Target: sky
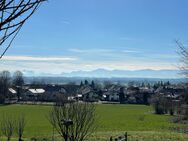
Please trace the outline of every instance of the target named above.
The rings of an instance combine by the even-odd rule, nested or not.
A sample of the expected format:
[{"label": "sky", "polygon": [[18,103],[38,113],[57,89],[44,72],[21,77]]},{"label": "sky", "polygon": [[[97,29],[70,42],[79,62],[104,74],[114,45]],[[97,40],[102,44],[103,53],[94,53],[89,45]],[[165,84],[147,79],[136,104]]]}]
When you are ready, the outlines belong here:
[{"label": "sky", "polygon": [[87,71],[101,68],[111,70],[129,70],[152,69],[157,70],[166,69],[171,70],[178,69],[178,65],[180,57],[177,52],[178,50],[175,40],[180,40],[185,46],[188,42],[188,20],[187,16],[188,10],[187,6],[188,2],[187,0],[50,0],[47,2],[42,4],[39,9],[28,21],[24,26],[21,31],[4,57],[0,61],[0,70],[9,70],[11,71],[20,70],[25,73],[46,74],[58,74],[82,70]]}]

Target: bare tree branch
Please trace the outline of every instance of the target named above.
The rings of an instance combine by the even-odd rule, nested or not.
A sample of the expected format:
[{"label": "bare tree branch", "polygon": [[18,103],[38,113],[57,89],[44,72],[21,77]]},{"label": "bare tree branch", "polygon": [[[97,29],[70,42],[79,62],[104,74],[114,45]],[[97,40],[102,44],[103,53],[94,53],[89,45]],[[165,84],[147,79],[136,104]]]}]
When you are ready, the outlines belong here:
[{"label": "bare tree branch", "polygon": [[[73,102],[69,102],[67,103],[59,104],[59,103],[55,105],[50,113],[49,118],[50,122],[52,125],[54,127],[64,140],[66,140],[67,137],[69,141],[85,141],[88,136],[89,135],[95,130],[96,126],[96,117],[95,113],[96,113],[95,109],[95,105],[94,105],[90,103],[83,103]],[[72,121],[73,122],[72,125],[69,126],[68,131],[66,126],[64,123],[67,119]]]},{"label": "bare tree branch", "polygon": [[0,56],[0,60],[6,52],[10,47],[13,41],[24,24],[34,13],[38,8],[42,2],[46,1],[48,0],[0,0],[0,46],[2,49],[2,46],[7,40],[8,44],[3,51]]},{"label": "bare tree branch", "polygon": [[1,131],[3,135],[7,138],[7,141],[10,141],[12,136],[13,136],[15,124],[15,122],[12,116],[8,115],[4,115],[2,120],[1,123]]},{"label": "bare tree branch", "polygon": [[18,137],[18,141],[24,141],[22,139],[24,130],[26,125],[26,120],[24,115],[23,114],[21,115],[17,118],[15,122],[16,123],[15,126],[16,124],[15,131]]},{"label": "bare tree branch", "polygon": [[188,78],[188,48],[187,48],[179,41],[177,40],[175,41],[180,50],[179,52],[178,52],[181,58],[180,61],[181,64],[179,68],[184,76],[187,78]]}]

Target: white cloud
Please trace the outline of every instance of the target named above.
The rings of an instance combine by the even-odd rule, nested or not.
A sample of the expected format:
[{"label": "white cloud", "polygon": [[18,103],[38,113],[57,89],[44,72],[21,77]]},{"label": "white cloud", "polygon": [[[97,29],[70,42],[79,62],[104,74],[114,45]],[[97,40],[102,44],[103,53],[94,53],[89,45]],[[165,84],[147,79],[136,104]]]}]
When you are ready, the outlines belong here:
[{"label": "white cloud", "polygon": [[69,49],[68,51],[78,53],[107,53],[114,52],[117,50],[111,49],[85,49],[75,48],[71,48],[73,49]]},{"label": "white cloud", "polygon": [[162,62],[164,63],[158,62],[149,62],[129,61],[124,61],[126,62],[120,61],[122,62],[114,61],[83,61],[63,62],[63,61],[58,63],[55,61],[28,61],[22,62],[24,61],[20,61],[14,60],[16,61],[1,61],[0,66],[0,71],[4,70],[8,70],[12,72],[16,70],[27,71],[31,71],[35,73],[36,74],[48,73],[53,74],[60,74],[63,72],[69,72],[82,70],[87,71],[93,70],[101,68],[111,70],[117,69],[118,70],[131,70],[150,69],[158,70],[163,69],[171,69],[173,70],[178,68],[174,65],[167,62]]},{"label": "white cloud", "polygon": [[[60,74],[63,72],[69,72],[82,70],[87,71],[93,70],[101,68],[111,70],[117,69],[118,70],[130,70],[151,69],[157,70],[164,69],[173,69],[171,70],[177,69],[176,64],[176,62],[171,63],[167,60],[162,61],[159,59],[149,59],[146,57],[140,57],[136,55],[135,56],[135,57],[130,58],[130,57],[123,59],[125,60],[107,59],[103,58],[97,59],[88,59],[73,57],[46,57],[24,56],[4,56],[0,61],[0,71],[4,70],[8,70],[12,72],[16,70],[20,70],[25,72],[27,71],[31,71],[35,73],[36,74],[48,73],[53,74]],[[113,58],[111,56],[112,56],[117,53],[116,51],[109,49],[87,49],[83,50],[79,49],[70,49],[78,54],[82,52],[87,54],[87,52],[94,53],[97,55],[92,55],[97,57],[99,50],[101,54],[112,54],[109,58]],[[131,53],[136,52],[138,51],[130,50],[124,50],[124,52]],[[168,56],[163,56],[166,57]]]},{"label": "white cloud", "polygon": [[68,51],[78,53],[84,53],[88,51],[82,49],[72,48],[73,49],[69,49]]},{"label": "white cloud", "polygon": [[154,57],[162,59],[164,58],[169,59],[179,59],[181,57],[177,54],[154,54],[153,57]]},{"label": "white cloud", "polygon": [[121,52],[126,53],[141,53],[141,51],[133,50],[124,50]]},{"label": "white cloud", "polygon": [[73,61],[77,60],[77,58],[69,57],[42,57],[28,56],[4,56],[2,59],[2,60],[7,61]]},{"label": "white cloud", "polygon": [[66,24],[69,25],[70,23],[70,22],[66,20],[62,20],[61,22],[62,24]]},{"label": "white cloud", "polygon": [[125,53],[140,53],[142,52],[138,50],[126,49],[121,50],[115,49],[85,49],[75,48],[71,48],[73,49],[69,49],[68,51],[78,53],[114,53],[119,54],[120,52]]},{"label": "white cloud", "polygon": [[138,61],[137,62],[133,61],[117,62],[119,61],[110,61],[108,62],[86,62],[81,64],[80,66],[81,70],[93,70],[101,68],[111,70],[117,69],[118,70],[136,70],[149,69],[158,70],[165,69],[169,69],[173,70],[178,68],[174,65],[167,62],[162,62],[164,63],[158,62],[142,62],[142,63]]}]

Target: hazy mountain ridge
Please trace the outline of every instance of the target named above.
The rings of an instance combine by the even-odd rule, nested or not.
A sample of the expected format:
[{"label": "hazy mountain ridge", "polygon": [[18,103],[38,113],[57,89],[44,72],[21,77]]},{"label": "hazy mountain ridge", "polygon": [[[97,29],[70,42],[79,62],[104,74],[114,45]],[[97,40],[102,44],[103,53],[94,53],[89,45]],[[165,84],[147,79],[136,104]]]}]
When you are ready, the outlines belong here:
[{"label": "hazy mountain ridge", "polygon": [[99,69],[95,69],[97,70],[89,71],[75,71],[68,73],[62,73],[62,76],[65,77],[90,77],[105,78],[120,77],[137,78],[181,78],[180,71],[178,70],[154,70],[150,69],[140,70],[113,70]]}]

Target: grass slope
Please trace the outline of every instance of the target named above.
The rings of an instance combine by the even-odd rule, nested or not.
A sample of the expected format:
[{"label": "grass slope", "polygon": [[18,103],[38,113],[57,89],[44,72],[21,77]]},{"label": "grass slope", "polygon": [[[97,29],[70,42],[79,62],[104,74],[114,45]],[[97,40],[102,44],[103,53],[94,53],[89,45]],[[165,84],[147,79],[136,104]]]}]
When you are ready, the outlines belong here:
[{"label": "grass slope", "polygon": [[[184,141],[188,140],[188,135],[172,132],[168,129],[172,127],[182,126],[175,124],[169,122],[171,117],[166,115],[157,115],[153,114],[150,106],[136,105],[122,105],[116,104],[118,105],[97,105],[98,124],[98,128],[95,134],[94,133],[90,139],[91,141],[98,140],[104,141],[107,140],[109,136],[113,136],[118,135],[124,132],[124,131],[128,131],[129,135],[129,140],[132,141]],[[0,106],[0,118],[4,114],[10,114],[16,117],[17,114],[23,113],[26,117],[27,122],[26,129],[24,133],[24,137],[28,139],[35,136],[52,136],[52,128],[47,118],[49,112],[51,108],[50,106],[23,105],[10,105],[8,106]]]}]

